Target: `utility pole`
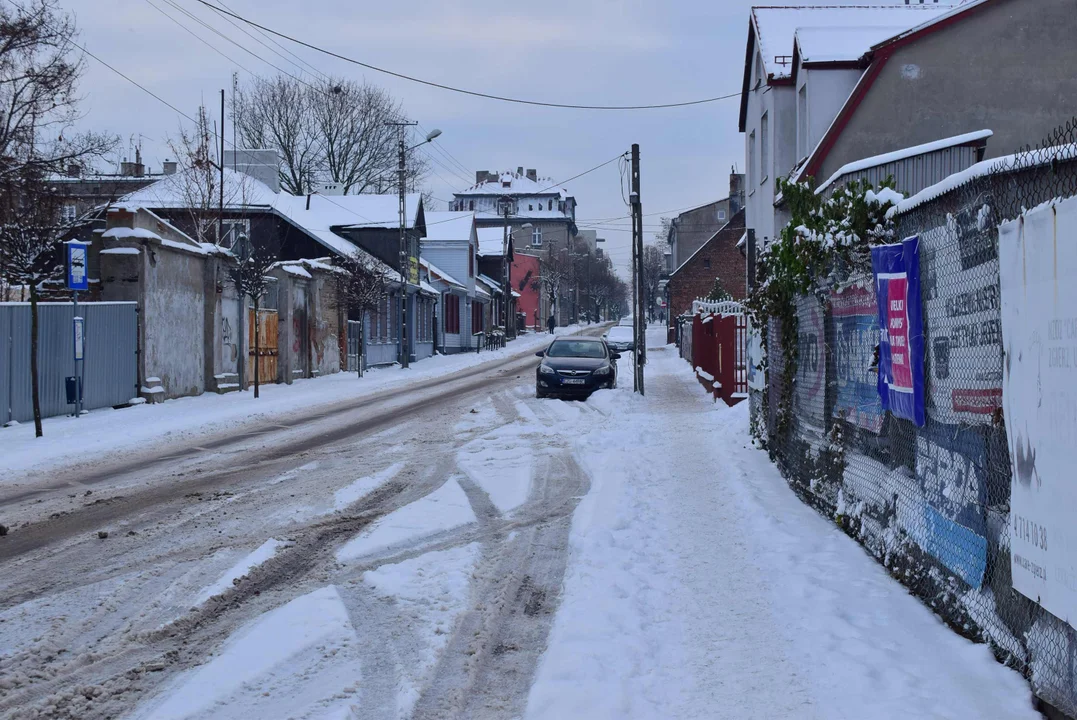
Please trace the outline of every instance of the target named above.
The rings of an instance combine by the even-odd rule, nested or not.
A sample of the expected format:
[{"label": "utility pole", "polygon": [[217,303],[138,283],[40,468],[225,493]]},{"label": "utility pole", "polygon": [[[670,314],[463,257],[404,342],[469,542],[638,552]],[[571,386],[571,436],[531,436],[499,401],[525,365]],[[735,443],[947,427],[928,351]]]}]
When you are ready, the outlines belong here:
[{"label": "utility pole", "polygon": [[405,135],[407,127],[417,125],[417,122],[399,121],[386,123],[399,128],[398,149],[398,194],[399,216],[399,265],[401,288],[400,317],[400,363],[403,368],[410,367],[410,345],[407,327],[408,303],[408,286],[410,266],[410,250],[408,242],[406,224],[406,150]]},{"label": "utility pole", "polygon": [[502,265],[502,306],[501,310],[502,325],[507,338],[509,335],[509,305],[511,298],[509,259],[509,217],[513,209],[514,199],[510,196],[503,196],[501,200],[501,209],[504,219],[504,229]]},{"label": "utility pole", "polygon": [[644,377],[644,367],[646,363],[646,328],[643,274],[643,243],[642,210],[640,192],[640,150],[638,144],[633,144],[631,150],[631,193],[630,197],[632,213],[633,249],[633,274],[635,290],[634,326],[635,334],[636,361],[634,389],[645,396]]}]

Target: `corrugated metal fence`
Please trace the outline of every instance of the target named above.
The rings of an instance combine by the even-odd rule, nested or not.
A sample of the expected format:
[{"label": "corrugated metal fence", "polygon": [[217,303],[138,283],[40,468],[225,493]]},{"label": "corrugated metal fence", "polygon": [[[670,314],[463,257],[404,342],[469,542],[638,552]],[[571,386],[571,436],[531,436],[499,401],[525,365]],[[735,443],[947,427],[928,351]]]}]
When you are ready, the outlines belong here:
[{"label": "corrugated metal fence", "polygon": [[[84,408],[91,409],[121,405],[138,396],[137,377],[138,321],[136,303],[82,303],[78,312],[84,319]],[[13,420],[23,422],[33,420],[30,371],[31,312],[29,303],[0,303],[0,424]],[[39,378],[42,417],[71,414],[74,407],[67,404],[65,378],[75,374],[73,328],[74,307],[69,303],[39,303]]]}]

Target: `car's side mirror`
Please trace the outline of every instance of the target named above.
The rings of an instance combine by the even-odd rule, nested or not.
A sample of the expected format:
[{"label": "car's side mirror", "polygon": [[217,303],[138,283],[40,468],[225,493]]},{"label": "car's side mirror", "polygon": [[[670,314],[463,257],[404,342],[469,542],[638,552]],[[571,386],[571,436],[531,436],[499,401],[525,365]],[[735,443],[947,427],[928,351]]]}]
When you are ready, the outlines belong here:
[{"label": "car's side mirror", "polygon": [[537,357],[544,357],[545,355],[545,351],[539,351],[535,353],[536,358]]},{"label": "car's side mirror", "polygon": [[614,360],[620,359],[621,357],[620,353],[612,353],[610,357]]}]

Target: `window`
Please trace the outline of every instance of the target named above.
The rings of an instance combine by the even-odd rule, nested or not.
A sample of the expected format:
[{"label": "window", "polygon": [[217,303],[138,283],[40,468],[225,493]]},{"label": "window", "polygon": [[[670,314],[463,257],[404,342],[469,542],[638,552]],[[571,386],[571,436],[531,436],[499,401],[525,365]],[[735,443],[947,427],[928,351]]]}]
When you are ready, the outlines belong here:
[{"label": "window", "polygon": [[237,246],[237,242],[241,236],[249,238],[250,234],[250,223],[249,219],[235,220],[224,219],[222,223],[221,239],[219,245],[223,248],[242,252],[242,248]]},{"label": "window", "polygon": [[460,297],[447,292],[444,296],[445,300],[445,333],[460,333]]},{"label": "window", "polygon": [[534,210],[533,205],[534,204],[529,204],[528,207],[529,211],[533,211]]},{"label": "window", "polygon": [[538,248],[542,246],[542,231],[541,227],[534,227],[532,231],[532,238],[531,243],[532,247]]},{"label": "window", "polygon": [[474,211],[474,201],[472,200],[473,201],[469,201],[469,211]]},{"label": "window", "polygon": [[77,206],[73,203],[65,203],[62,208],[61,216],[63,224],[70,224],[76,221],[77,217]]},{"label": "window", "polygon": [[798,94],[798,107],[797,111],[798,129],[797,144],[798,160],[807,156],[809,152],[807,95],[807,86],[803,85]]},{"label": "window", "polygon": [[761,184],[767,180],[769,167],[769,113],[764,113],[761,119],[760,134],[761,147],[760,154],[761,161],[759,175]]},{"label": "window", "polygon": [[548,202],[548,211],[552,211],[553,202],[551,198]]},{"label": "window", "polygon": [[472,332],[476,333],[484,331],[483,314],[483,305],[478,302],[473,302],[471,314],[472,321]]},{"label": "window", "polygon": [[726,220],[726,211],[721,209],[719,209],[717,213],[717,217],[719,221],[723,221]]},{"label": "window", "polygon": [[710,269],[711,267],[711,263],[710,258],[704,258],[703,262],[704,264],[704,269]]},{"label": "window", "polygon": [[475,254],[473,246],[469,244],[468,249],[468,265],[469,263],[468,276],[470,277],[474,277],[475,263]]},{"label": "window", "polygon": [[748,179],[749,187],[752,187],[755,176],[756,168],[756,134],[754,130],[749,134],[749,146],[748,151],[749,155],[747,173],[748,171]]}]

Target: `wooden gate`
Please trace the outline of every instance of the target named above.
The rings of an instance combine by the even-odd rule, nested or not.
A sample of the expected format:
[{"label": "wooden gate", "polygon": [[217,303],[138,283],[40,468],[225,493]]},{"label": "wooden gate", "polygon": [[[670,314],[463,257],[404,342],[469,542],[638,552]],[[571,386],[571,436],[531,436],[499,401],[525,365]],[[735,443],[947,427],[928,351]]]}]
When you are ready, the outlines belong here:
[{"label": "wooden gate", "polygon": [[254,370],[256,360],[258,364],[258,375],[260,383],[278,383],[278,314],[276,310],[259,310],[257,320],[258,332],[259,336],[257,354],[255,348],[255,328],[256,324],[255,313],[252,308],[249,312],[248,325],[248,339],[249,353],[247,365],[247,382],[253,384],[255,375]]}]

